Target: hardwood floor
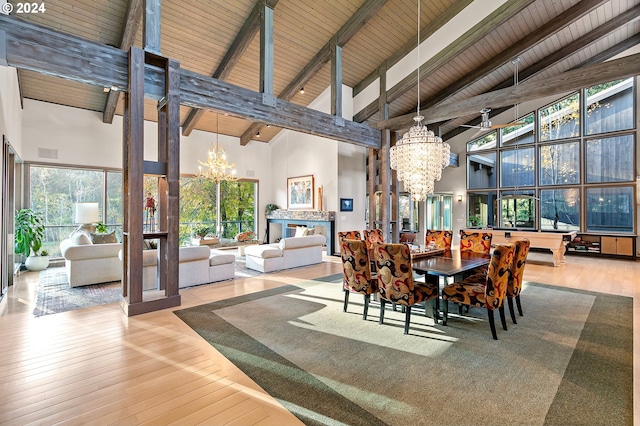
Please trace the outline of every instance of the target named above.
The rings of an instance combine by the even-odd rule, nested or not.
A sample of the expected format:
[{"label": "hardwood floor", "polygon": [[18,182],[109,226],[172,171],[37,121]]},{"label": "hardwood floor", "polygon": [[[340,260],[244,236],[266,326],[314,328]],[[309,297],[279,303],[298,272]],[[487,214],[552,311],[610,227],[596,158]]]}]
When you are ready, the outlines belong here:
[{"label": "hardwood floor", "polygon": [[[131,317],[125,317],[117,303],[36,318],[32,315],[37,289],[38,273],[27,272],[20,274],[0,305],[0,331],[2,367],[0,371],[0,424],[167,424],[292,425],[301,423],[168,310]],[[538,263],[551,261],[551,254],[531,253],[525,271],[525,280],[553,285],[634,297],[634,330],[640,330],[637,300],[640,287],[640,262],[573,256],[567,256],[568,263],[557,267]],[[340,258],[326,258],[323,264],[181,290],[183,308],[341,272]],[[634,331],[634,353],[640,353],[640,339]],[[639,392],[634,392],[634,413],[638,413]],[[639,371],[639,362],[634,360],[634,377]]]}]

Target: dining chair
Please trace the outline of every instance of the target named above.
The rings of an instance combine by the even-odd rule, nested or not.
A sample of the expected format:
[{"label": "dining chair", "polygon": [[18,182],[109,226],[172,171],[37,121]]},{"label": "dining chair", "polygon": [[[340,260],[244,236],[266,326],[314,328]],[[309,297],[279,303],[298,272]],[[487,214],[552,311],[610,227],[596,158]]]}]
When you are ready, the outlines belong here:
[{"label": "dining chair", "polygon": [[381,306],[379,323],[383,325],[386,301],[403,306],[405,310],[404,334],[408,335],[412,306],[433,300],[433,318],[437,323],[437,312],[438,286],[430,283],[419,283],[414,281],[412,267],[410,249],[408,245],[402,244],[374,243],[374,255],[377,266],[377,276],[379,287],[379,294]]},{"label": "dining chair", "polygon": [[452,245],[453,233],[452,231],[444,230],[427,230],[425,236],[425,243],[428,247],[428,245],[433,242],[437,248],[441,248],[443,249],[450,250]]},{"label": "dining chair", "polygon": [[360,231],[355,230],[353,231],[344,231],[338,232],[338,237],[340,241],[347,239],[356,240],[362,240],[361,236]]},{"label": "dining chair", "polygon": [[472,251],[472,252],[488,254],[490,253],[492,236],[492,232],[476,232],[468,233],[461,229],[460,234],[460,250],[463,251]]},{"label": "dining chair", "polygon": [[526,239],[514,241],[515,247],[515,252],[507,287],[507,299],[511,317],[513,323],[517,325],[513,304],[513,299],[515,299],[518,310],[519,316],[523,316],[520,298],[520,294],[522,287],[524,269],[530,246],[530,241]]},{"label": "dining chair", "polygon": [[351,292],[359,293],[364,295],[364,302],[363,321],[367,318],[370,296],[378,292],[378,282],[377,277],[372,276],[369,259],[365,242],[361,240],[344,239],[340,243],[340,250],[343,267],[344,306],[343,311],[347,311],[349,296]]},{"label": "dining chair", "polygon": [[364,239],[370,252],[372,252],[374,243],[383,243],[385,242],[383,233],[381,229],[365,229],[363,232]]},{"label": "dining chair", "polygon": [[497,340],[497,336],[494,318],[494,310],[498,309],[504,331],[507,330],[504,310],[504,306],[511,269],[515,251],[515,244],[511,244],[499,245],[494,249],[489,266],[487,276],[484,282],[469,278],[445,286],[442,291],[443,309],[443,325],[447,325],[448,315],[448,305],[450,301],[463,305],[486,308],[493,339]]},{"label": "dining chair", "polygon": [[404,234],[400,234],[400,243],[407,243],[405,244],[413,243],[416,241],[417,235],[416,233],[402,233]]}]

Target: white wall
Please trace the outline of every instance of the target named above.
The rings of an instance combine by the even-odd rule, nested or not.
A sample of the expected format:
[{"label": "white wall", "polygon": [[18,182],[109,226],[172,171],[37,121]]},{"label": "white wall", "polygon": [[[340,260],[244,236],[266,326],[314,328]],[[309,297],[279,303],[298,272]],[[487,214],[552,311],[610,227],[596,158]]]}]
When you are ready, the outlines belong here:
[{"label": "white wall", "polygon": [[22,147],[22,127],[23,113],[20,101],[20,96],[17,75],[17,71],[15,68],[0,66],[0,133],[7,137],[7,138],[19,157],[21,157]]}]

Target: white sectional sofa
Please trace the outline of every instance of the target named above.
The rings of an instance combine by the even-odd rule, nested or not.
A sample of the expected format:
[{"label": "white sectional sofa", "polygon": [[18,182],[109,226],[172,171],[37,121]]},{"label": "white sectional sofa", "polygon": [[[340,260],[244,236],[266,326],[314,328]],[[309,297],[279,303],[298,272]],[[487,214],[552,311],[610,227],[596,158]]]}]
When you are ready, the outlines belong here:
[{"label": "white sectional sofa", "polygon": [[246,262],[246,267],[263,272],[269,272],[314,264],[322,262],[322,258],[323,246],[327,239],[322,235],[307,236],[283,238],[277,243],[261,245],[253,245],[245,248]]},{"label": "white sectional sofa", "polygon": [[[232,254],[224,254],[214,253],[206,246],[195,246],[191,247],[179,247],[179,288],[215,282],[232,279],[235,277],[235,256]],[[158,254],[158,250],[145,250],[143,253],[143,290],[157,289],[157,274]],[[122,259],[122,250],[118,256]],[[122,264],[119,269],[122,270]]]},{"label": "white sectional sofa", "polygon": [[122,264],[118,257],[118,254],[122,247],[121,243],[92,244],[90,241],[84,244],[78,244],[70,239],[65,239],[60,244],[61,253],[65,260],[65,267],[70,286],[74,287],[121,280],[122,272]]}]

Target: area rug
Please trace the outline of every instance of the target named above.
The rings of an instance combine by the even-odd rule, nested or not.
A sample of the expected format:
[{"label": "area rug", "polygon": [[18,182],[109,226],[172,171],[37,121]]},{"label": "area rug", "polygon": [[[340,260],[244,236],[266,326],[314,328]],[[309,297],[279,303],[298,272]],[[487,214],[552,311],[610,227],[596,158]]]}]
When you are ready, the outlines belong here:
[{"label": "area rug", "polygon": [[64,268],[49,268],[40,272],[38,292],[36,306],[33,312],[35,317],[110,303],[119,302],[121,298],[121,282],[117,282],[76,287],[70,287],[68,281]]},{"label": "area rug", "polygon": [[484,424],[551,425],[562,424],[617,425],[632,424],[632,299],[529,283],[525,285],[522,296],[524,315],[515,326],[508,319],[508,332],[498,328],[498,342],[491,338],[485,310],[474,309],[462,317],[453,315],[446,327],[417,312],[412,315],[410,335],[403,335],[404,313],[387,310],[384,325],[378,325],[379,306],[374,304],[366,321],[362,321],[362,296],[352,295],[347,313],[342,310],[343,297],[340,274],[316,280],[176,311],[179,317],[307,425],[475,425]]}]

